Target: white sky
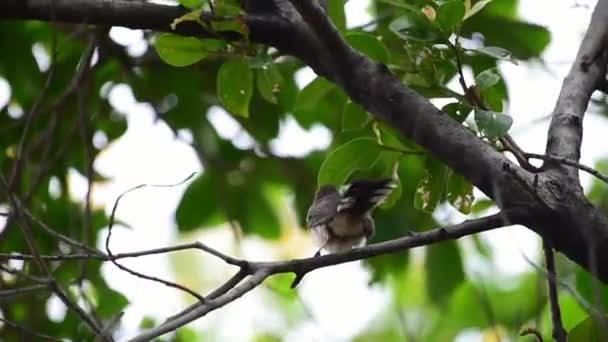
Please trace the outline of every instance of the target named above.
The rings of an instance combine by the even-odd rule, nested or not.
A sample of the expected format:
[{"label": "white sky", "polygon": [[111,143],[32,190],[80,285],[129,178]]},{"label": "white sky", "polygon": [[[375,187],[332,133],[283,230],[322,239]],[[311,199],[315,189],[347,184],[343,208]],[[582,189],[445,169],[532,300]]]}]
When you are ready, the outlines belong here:
[{"label": "white sky", "polygon": [[[302,324],[288,330],[287,320],[275,310],[259,310],[268,306],[269,297],[260,289],[196,322],[196,326],[214,327],[221,341],[248,341],[254,333],[269,331],[284,335],[286,341],[346,341],[359,332],[383,309],[390,299],[389,291],[380,287],[367,287],[369,276],[359,262],[314,271],[305,278],[298,291],[313,319],[305,320]],[[527,20],[550,28],[553,39],[544,56],[549,69],[538,68],[537,63],[501,64],[500,68],[506,78],[511,98],[509,113],[516,119],[511,134],[524,150],[540,153],[544,151],[549,120],[531,124],[551,113],[564,77],[576,52],[596,1],[577,1],[589,8],[572,8],[574,0],[521,0],[520,15]],[[116,197],[128,188],[143,183],[173,183],[202,168],[195,154],[184,142],[174,138],[172,132],[161,122],[156,122],[150,105],[137,102],[128,85],[116,85],[109,94],[110,103],[128,119],[128,129],[124,136],[106,148],[96,161],[95,168],[113,181],[94,187],[94,204],[110,209]],[[147,188],[131,193],[123,198],[116,216],[132,228],[116,227],[112,240],[113,252],[131,251],[170,245],[179,241],[173,217],[175,209],[187,184],[169,189]],[[160,320],[184,307],[186,297],[174,290],[126,274],[108,263],[102,270],[112,286],[126,295],[131,302],[123,319],[122,337],[133,336],[144,313]],[[462,248],[467,256],[466,267],[469,275],[487,272],[505,277],[530,270],[522,254],[536,260],[539,239],[525,228],[513,227],[482,234],[494,247],[495,265],[484,264],[471,253],[470,244],[465,241]],[[258,239],[245,239],[241,250],[235,250],[231,232],[226,228],[213,230],[191,236],[187,239],[199,239],[218,249],[246,257],[260,259],[279,259],[309,256],[314,249],[307,236],[294,228],[291,243],[299,247],[286,252]],[[276,154],[300,156],[312,150],[326,148],[331,140],[330,132],[319,124],[306,132],[292,118],[281,123],[279,137],[271,145]],[[582,162],[590,165],[607,154],[597,142],[608,128],[606,119],[593,115],[585,117]],[[237,147],[244,148],[254,143],[227,113],[216,107],[206,115],[223,137],[232,140]],[[197,258],[189,281],[209,287],[226,279],[229,275],[223,264],[212,263],[209,258]],[[142,272],[169,279],[174,278],[174,260],[161,255],[123,262]],[[128,48],[130,55],[141,55],[148,48],[141,32],[122,28],[113,28],[111,38]],[[369,21],[365,9],[367,0],[347,2],[347,19],[350,27]],[[85,179],[73,171],[71,193],[77,198],[82,198],[86,187]],[[453,223],[464,218],[447,206],[436,213],[437,218]],[[0,77],[0,109],[9,99],[9,85]],[[60,319],[63,311],[61,302],[52,300],[47,307]],[[479,332],[470,330],[457,341],[481,341]],[[298,85],[302,86],[314,77],[309,70],[298,75]],[[179,136],[188,141],[190,133],[185,130]],[[584,183],[588,184],[591,178],[581,173]],[[239,320],[239,329],[233,329],[235,320]],[[459,91],[457,82],[451,85]],[[317,142],[311,146],[303,142]]]}]

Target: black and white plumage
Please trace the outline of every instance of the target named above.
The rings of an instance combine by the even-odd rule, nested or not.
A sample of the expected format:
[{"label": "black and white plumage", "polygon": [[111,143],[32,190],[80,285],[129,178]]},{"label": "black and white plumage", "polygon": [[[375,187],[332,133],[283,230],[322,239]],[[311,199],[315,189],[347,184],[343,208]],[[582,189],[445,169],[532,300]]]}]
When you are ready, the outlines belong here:
[{"label": "black and white plumage", "polygon": [[374,208],[381,204],[397,185],[392,179],[382,179],[380,180],[357,180],[338,189],[331,185],[322,186],[318,191],[307,215],[307,226],[312,233],[319,248],[316,255],[320,255],[321,249],[332,253],[344,252],[362,245],[373,236],[375,229],[374,222],[371,214]]}]

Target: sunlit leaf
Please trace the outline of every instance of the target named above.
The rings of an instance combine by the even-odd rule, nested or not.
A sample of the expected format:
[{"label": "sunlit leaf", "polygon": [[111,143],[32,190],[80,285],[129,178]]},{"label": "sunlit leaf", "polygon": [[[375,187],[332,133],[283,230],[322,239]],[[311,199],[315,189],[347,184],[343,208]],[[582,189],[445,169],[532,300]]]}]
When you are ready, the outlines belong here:
[{"label": "sunlit leaf", "polygon": [[181,5],[188,8],[200,8],[204,4],[205,0],[178,0]]}]

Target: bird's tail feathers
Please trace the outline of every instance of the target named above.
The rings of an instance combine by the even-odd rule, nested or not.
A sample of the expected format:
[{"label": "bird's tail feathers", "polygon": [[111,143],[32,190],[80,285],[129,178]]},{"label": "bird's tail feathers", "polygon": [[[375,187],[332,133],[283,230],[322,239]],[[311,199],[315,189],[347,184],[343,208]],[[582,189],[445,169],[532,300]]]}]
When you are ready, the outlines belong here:
[{"label": "bird's tail feathers", "polygon": [[373,180],[357,180],[345,186],[341,191],[340,202],[338,206],[338,212],[349,211],[357,215],[362,215],[379,205],[389,196],[393,189],[397,187],[397,183],[392,179]]}]

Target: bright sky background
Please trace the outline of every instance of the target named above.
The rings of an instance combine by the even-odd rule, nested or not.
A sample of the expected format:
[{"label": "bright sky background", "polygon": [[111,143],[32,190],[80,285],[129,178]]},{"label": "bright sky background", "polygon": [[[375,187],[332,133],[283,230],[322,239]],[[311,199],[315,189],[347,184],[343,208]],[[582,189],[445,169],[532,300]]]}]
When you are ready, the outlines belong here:
[{"label": "bright sky background", "polygon": [[[285,336],[285,341],[346,341],[365,328],[390,300],[390,292],[380,286],[368,287],[369,275],[359,262],[317,270],[308,275],[298,289],[301,300],[312,317],[294,329],[287,330],[287,319],[276,310],[263,310],[271,299],[265,289],[259,289],[196,322],[197,327],[214,327],[219,341],[248,341],[255,332],[270,331]],[[500,68],[507,80],[511,102],[507,112],[514,116],[515,122],[511,135],[528,152],[544,153],[549,120],[544,118],[551,113],[564,77],[569,69],[596,1],[577,1],[583,7],[574,7],[575,0],[521,0],[520,14],[525,20],[547,26],[551,31],[553,39],[543,57],[547,64],[545,69],[536,62],[514,64],[502,63]],[[186,144],[191,138],[190,132],[181,130],[178,140],[164,123],[155,121],[151,105],[137,102],[128,85],[117,85],[108,93],[109,101],[116,110],[124,114],[128,121],[128,129],[125,135],[104,150],[94,165],[97,171],[113,180],[94,188],[94,204],[109,211],[116,197],[122,192],[141,183],[169,184],[177,182],[201,167],[193,150]],[[273,248],[272,244],[253,238],[245,238],[240,249],[235,249],[233,236],[227,227],[206,231],[183,238],[178,237],[173,216],[186,185],[168,189],[147,188],[128,194],[121,202],[116,216],[132,228],[116,227],[112,240],[112,248],[115,253],[153,248],[198,239],[220,250],[251,259],[266,260],[310,256],[314,250],[309,237],[295,225],[287,243],[297,248],[287,249]],[[133,336],[142,317],[146,314],[161,320],[178,311],[188,303],[185,296],[175,290],[131,276],[106,263],[102,270],[112,286],[126,295],[131,302],[123,318],[122,337]],[[466,268],[469,275],[490,272],[494,274],[514,275],[530,269],[521,254],[535,260],[538,253],[538,238],[526,229],[514,227],[482,234],[494,247],[496,265],[486,265],[473,255],[466,239],[462,244],[466,257]],[[327,129],[318,125],[306,132],[291,118],[281,123],[279,137],[270,146],[279,155],[301,156],[315,149],[324,149],[331,143],[331,135]],[[607,155],[598,142],[608,129],[607,119],[588,114],[584,122],[584,137],[581,162],[589,165]],[[195,268],[183,280],[201,285],[208,289],[226,279],[233,271],[207,257],[196,257]],[[221,136],[242,149],[252,145],[252,140],[229,115],[219,108],[213,108],[206,114]],[[174,278],[174,267],[179,264],[180,256],[171,259],[163,255],[124,261],[126,265],[145,273],[169,279]],[[142,55],[148,47],[141,32],[122,28],[113,28],[111,38],[128,48],[129,54]],[[347,19],[350,27],[367,22],[369,18],[365,11],[367,0],[352,0],[347,3]],[[82,176],[73,171],[71,175],[71,194],[77,198],[84,198],[86,183]],[[435,215],[444,222],[457,222],[464,218],[454,210],[445,206]],[[47,307],[58,320],[65,314],[65,308],[57,299],[49,301]],[[11,87],[0,77],[0,109],[8,101]],[[303,86],[315,77],[309,69],[298,73],[297,84]],[[458,341],[480,341],[479,332],[473,330],[461,335]],[[584,173],[580,175],[585,185],[591,179]],[[451,86],[456,90],[460,90],[455,79]],[[239,321],[239,329],[232,328],[235,321]],[[98,137],[97,143],[103,144],[103,139]],[[102,242],[107,232],[101,232]]]}]

